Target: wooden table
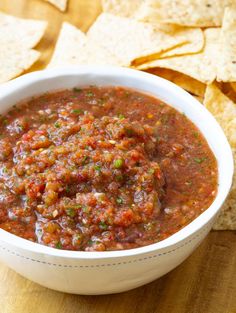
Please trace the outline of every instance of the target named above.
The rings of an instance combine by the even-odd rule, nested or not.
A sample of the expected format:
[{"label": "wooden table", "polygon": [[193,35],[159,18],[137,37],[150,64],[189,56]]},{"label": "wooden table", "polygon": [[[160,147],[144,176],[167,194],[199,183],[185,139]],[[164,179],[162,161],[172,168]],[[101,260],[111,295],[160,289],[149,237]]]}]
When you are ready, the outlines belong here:
[{"label": "wooden table", "polygon": [[[23,278],[0,263],[0,313],[92,313],[179,313],[236,313],[236,232],[211,232],[207,238],[195,252],[179,267],[163,277],[145,286],[122,294],[103,296],[79,296],[60,293],[40,286]],[[101,10],[99,0],[71,0],[67,13],[62,13],[41,0],[0,0],[0,9],[8,13],[27,18],[48,19],[49,25],[46,34],[37,48],[42,53],[42,57],[31,70],[41,69],[47,64],[51,56],[62,21],[68,21],[86,31]]]}]

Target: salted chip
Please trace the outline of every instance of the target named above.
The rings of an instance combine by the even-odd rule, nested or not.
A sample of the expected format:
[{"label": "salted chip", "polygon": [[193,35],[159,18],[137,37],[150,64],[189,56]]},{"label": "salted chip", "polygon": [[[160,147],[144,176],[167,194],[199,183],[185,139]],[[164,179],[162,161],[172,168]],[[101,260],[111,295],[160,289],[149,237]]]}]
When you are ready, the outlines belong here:
[{"label": "salted chip", "polygon": [[36,51],[31,49],[30,50],[17,46],[13,46],[15,45],[9,46],[9,45],[6,47],[1,47],[0,52],[0,83],[2,83],[16,77],[29,68],[37,61],[40,56],[40,53]]},{"label": "salted chip", "polygon": [[45,31],[47,26],[47,22],[43,21],[28,19],[23,19],[9,15],[0,12],[0,37],[1,47],[5,45],[9,45],[16,44],[25,48],[32,48],[36,46],[42,37]]},{"label": "salted chip", "polygon": [[203,97],[205,93],[206,85],[188,76],[172,70],[161,68],[156,68],[148,70],[148,72],[153,74],[164,78],[176,84],[190,93],[201,98]]},{"label": "salted chip", "polygon": [[135,13],[139,8],[144,1],[145,0],[134,0],[130,1],[124,0],[102,0],[102,8],[104,12],[109,13],[120,16],[125,17],[132,17],[136,14]]},{"label": "salted chip", "polygon": [[171,35],[164,31],[156,29],[152,24],[139,22],[128,18],[121,17],[106,13],[102,13],[91,27],[87,34],[89,39],[99,44],[112,53],[119,59],[120,59],[123,66],[128,66],[136,59],[144,59],[144,61],[155,58],[157,54],[187,42],[187,38],[183,36]]},{"label": "salted chip", "polygon": [[205,45],[203,51],[199,53],[190,55],[185,55],[171,58],[161,59],[146,63],[139,66],[136,68],[144,70],[149,68],[158,67],[171,69],[189,76],[203,83],[209,83],[213,82],[216,77],[217,67],[216,69],[219,50],[218,47],[219,47],[218,40],[220,32],[220,29],[216,28],[209,28],[204,31],[205,39]]},{"label": "salted chip", "polygon": [[67,4],[68,0],[44,0],[50,3],[59,9],[59,10],[64,11],[66,10],[67,6]]},{"label": "salted chip", "polygon": [[73,65],[73,64],[78,65],[97,64],[104,65],[102,64],[116,65],[120,65],[119,61],[110,53],[95,43],[89,40],[84,33],[74,26],[66,22],[64,22],[55,48],[54,53],[48,67],[59,67]]},{"label": "salted chip", "polygon": [[[233,102],[226,96],[213,84],[207,87],[205,96],[204,100],[204,104],[209,111],[213,114],[223,129],[227,137],[232,149],[234,158],[234,163],[236,168],[236,104]],[[217,230],[225,230],[227,229],[232,230],[236,230],[236,171],[233,178],[233,184],[231,190],[227,199],[221,210],[221,212],[213,228]]]},{"label": "salted chip", "polygon": [[233,4],[236,0],[145,0],[143,4],[137,12],[136,17],[139,20],[147,22],[153,22],[160,21],[164,23],[170,23],[180,25],[198,27],[204,27],[221,26],[224,12],[224,8]]},{"label": "salted chip", "polygon": [[221,53],[218,64],[217,71],[217,80],[227,82],[236,82],[236,6],[230,8],[226,8],[225,11],[220,37],[220,45]]}]

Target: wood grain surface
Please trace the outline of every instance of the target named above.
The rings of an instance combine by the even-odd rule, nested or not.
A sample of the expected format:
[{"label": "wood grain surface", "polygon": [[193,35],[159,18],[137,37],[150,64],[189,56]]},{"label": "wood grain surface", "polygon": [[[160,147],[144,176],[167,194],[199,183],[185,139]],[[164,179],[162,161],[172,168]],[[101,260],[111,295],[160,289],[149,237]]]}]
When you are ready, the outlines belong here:
[{"label": "wood grain surface", "polygon": [[[23,278],[0,263],[0,313],[96,313],[199,313],[236,313],[236,232],[211,232],[207,238],[193,254],[182,265],[163,277],[145,286],[122,294],[102,296],[81,296],[65,294],[50,290]],[[63,14],[49,4],[41,0],[0,0],[0,10],[10,14],[22,17],[48,20],[49,24],[46,34],[37,48],[42,54],[40,59],[31,70],[43,69],[49,61],[63,20],[68,21],[85,31],[86,31],[99,13],[101,9],[99,0],[69,0],[69,6],[67,12]]]}]

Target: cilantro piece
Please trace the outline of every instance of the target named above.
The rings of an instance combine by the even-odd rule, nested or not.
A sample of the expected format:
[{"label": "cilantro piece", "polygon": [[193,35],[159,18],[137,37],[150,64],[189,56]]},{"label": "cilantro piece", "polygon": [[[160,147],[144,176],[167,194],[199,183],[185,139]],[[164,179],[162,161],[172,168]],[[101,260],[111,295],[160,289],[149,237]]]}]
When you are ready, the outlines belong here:
[{"label": "cilantro piece", "polygon": [[124,162],[122,159],[116,159],[113,164],[116,169],[119,169],[123,166]]},{"label": "cilantro piece", "polygon": [[74,86],[73,91],[78,93],[82,92],[82,89],[77,87],[75,87]]},{"label": "cilantro piece", "polygon": [[62,249],[62,245],[60,241],[56,243],[55,247],[58,249]]},{"label": "cilantro piece", "polygon": [[100,222],[99,224],[99,228],[103,230],[107,230],[108,226],[105,222]]},{"label": "cilantro piece", "polygon": [[66,211],[67,215],[73,218],[74,216],[75,218],[76,213],[74,208],[70,208],[66,209]]}]

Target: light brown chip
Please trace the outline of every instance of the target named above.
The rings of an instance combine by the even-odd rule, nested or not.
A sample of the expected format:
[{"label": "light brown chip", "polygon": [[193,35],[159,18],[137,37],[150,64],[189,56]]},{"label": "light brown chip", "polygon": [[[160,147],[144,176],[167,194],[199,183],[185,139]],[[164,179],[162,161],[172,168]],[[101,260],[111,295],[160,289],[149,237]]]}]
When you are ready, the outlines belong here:
[{"label": "light brown chip", "polygon": [[144,58],[145,61],[150,58],[151,59],[162,52],[187,42],[186,37],[181,34],[180,36],[176,35],[169,35],[167,32],[157,29],[152,25],[148,23],[142,23],[128,18],[116,16],[108,13],[102,13],[97,19],[93,25],[92,25],[87,34],[89,39],[102,45],[106,49],[112,53],[121,60],[122,65],[129,66],[133,60]]},{"label": "light brown chip", "polygon": [[65,11],[67,7],[67,2],[69,1],[65,0],[44,0],[50,3],[59,9],[59,10],[64,11]]},{"label": "light brown chip", "polygon": [[236,83],[230,83],[231,86],[234,91],[236,92]]},{"label": "light brown chip", "polygon": [[32,66],[38,59],[40,55],[40,53],[34,50],[28,50],[18,46],[11,45],[6,47],[1,47],[0,52],[0,83],[2,83],[14,78]]},{"label": "light brown chip", "polygon": [[234,89],[233,84],[233,83],[216,82],[216,84],[218,87],[222,92],[224,94],[231,100],[236,103],[236,89]]},{"label": "light brown chip", "polygon": [[102,0],[102,8],[104,12],[109,13],[120,16],[125,17],[132,17],[136,14],[135,13],[144,1],[145,0],[133,0],[129,1],[125,0]]},{"label": "light brown chip", "polygon": [[0,41],[1,45],[0,50],[2,46],[16,44],[25,48],[26,49],[35,47],[42,37],[45,31],[47,26],[47,22],[43,21],[28,19],[23,19],[5,14],[0,12]]},{"label": "light brown chip", "polygon": [[193,97],[197,100],[202,104],[203,104],[204,98],[200,96],[194,95]]},{"label": "light brown chip", "polygon": [[143,64],[137,67],[139,69],[146,69],[156,67],[166,68],[174,70],[180,72],[193,78],[204,83],[211,83],[216,77],[216,73],[217,69],[216,67],[218,55],[218,40],[220,32],[220,29],[216,28],[209,28],[204,31],[205,39],[205,45],[203,51],[197,54],[187,55],[157,60]]},{"label": "light brown chip", "polygon": [[220,37],[220,46],[221,52],[218,64],[217,73],[217,80],[227,82],[231,81],[232,82],[236,82],[236,6],[230,8],[226,8],[225,11]]},{"label": "light brown chip", "polygon": [[172,70],[161,68],[156,68],[148,70],[148,72],[153,74],[164,78],[176,84],[190,93],[194,95],[202,98],[203,97],[205,93],[206,85],[188,76]]},{"label": "light brown chip", "polygon": [[87,39],[87,37],[84,33],[74,26],[66,22],[64,22],[55,48],[54,53],[48,67],[57,67],[68,66],[73,64],[78,65],[95,64],[99,64],[120,65],[119,61],[110,53],[105,49],[97,44]]},{"label": "light brown chip", "polygon": [[[227,137],[232,149],[233,153],[235,166],[236,166],[236,104],[233,102],[226,96],[213,84],[207,87],[205,96],[204,100],[204,104],[209,111],[213,114],[223,129]],[[229,229],[234,230],[236,229],[236,172],[233,179],[233,184],[228,198],[223,206],[220,214],[213,228],[219,230]]]},{"label": "light brown chip", "polygon": [[172,23],[180,25],[198,27],[206,27],[219,26],[221,25],[225,7],[233,4],[236,0],[145,0],[143,4],[137,14],[137,19],[148,22],[154,22],[160,21],[166,23]]}]

